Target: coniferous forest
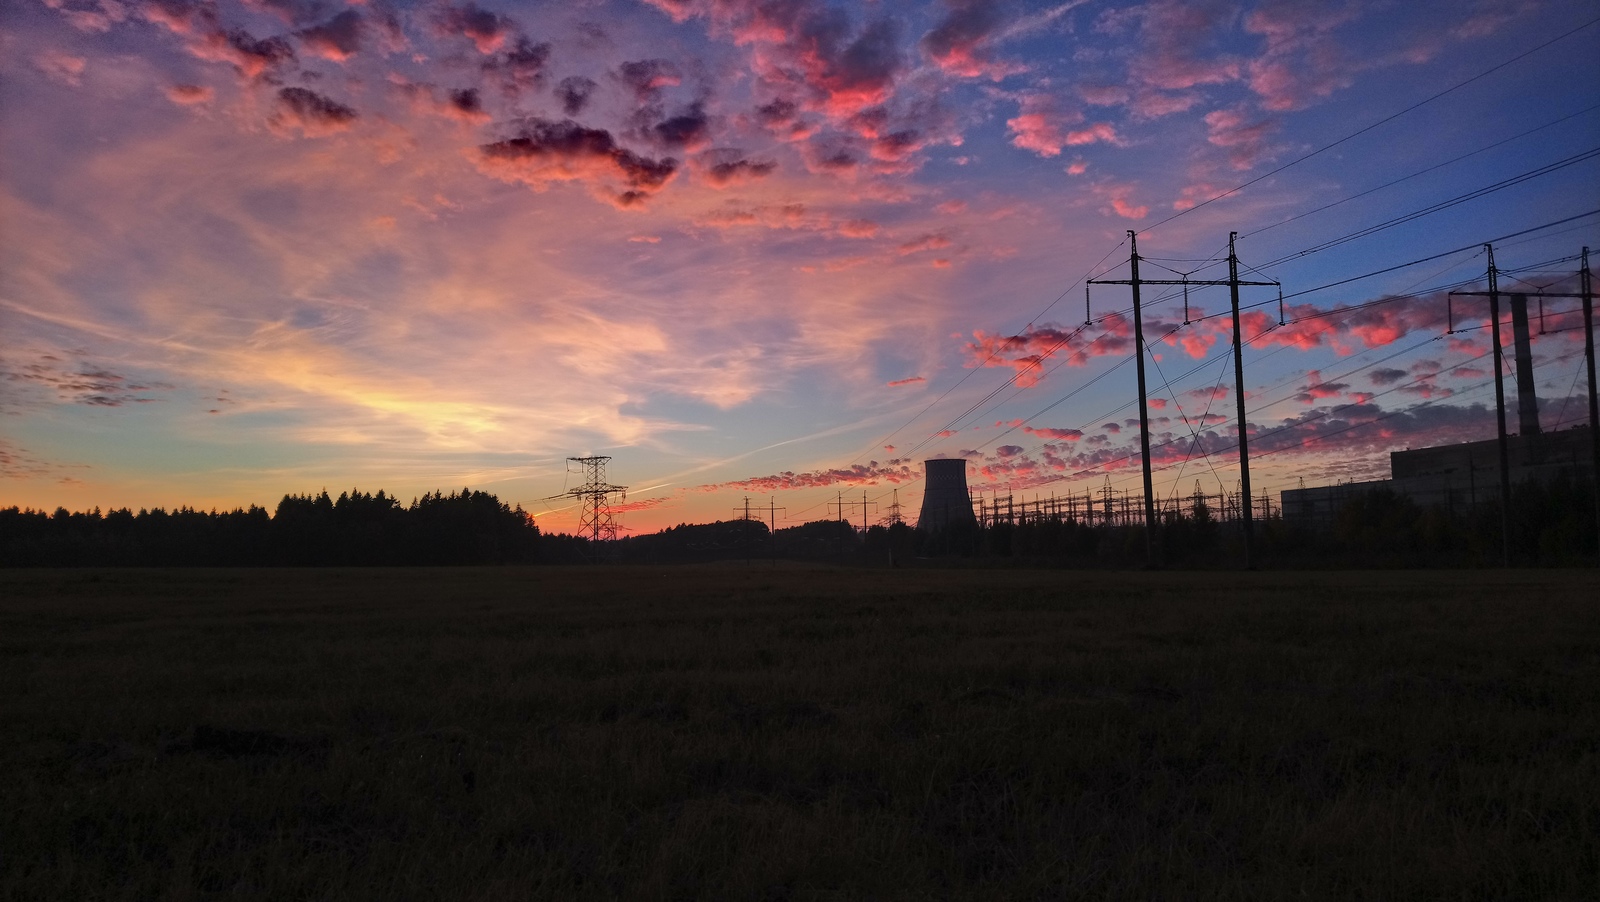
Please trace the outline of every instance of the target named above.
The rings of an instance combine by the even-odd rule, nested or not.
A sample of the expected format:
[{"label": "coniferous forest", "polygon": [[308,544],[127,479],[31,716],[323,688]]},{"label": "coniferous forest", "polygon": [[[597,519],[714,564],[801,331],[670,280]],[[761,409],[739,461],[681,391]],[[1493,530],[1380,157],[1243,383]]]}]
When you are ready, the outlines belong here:
[{"label": "coniferous forest", "polygon": [[374,494],[351,490],[334,498],[326,493],[283,496],[274,513],[258,506],[221,512],[188,508],[70,512],[62,508],[53,513],[13,508],[0,509],[0,563],[11,566],[340,566],[526,564],[538,561],[540,534],[531,517],[486,492],[464,489],[453,493],[434,492],[413,500],[409,506],[381,490]]}]

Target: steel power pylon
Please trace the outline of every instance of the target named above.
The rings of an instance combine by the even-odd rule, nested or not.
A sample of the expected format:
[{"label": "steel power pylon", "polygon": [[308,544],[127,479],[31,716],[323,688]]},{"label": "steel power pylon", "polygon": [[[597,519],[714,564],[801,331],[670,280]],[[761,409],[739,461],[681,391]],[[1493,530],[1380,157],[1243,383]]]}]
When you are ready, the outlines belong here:
[{"label": "steel power pylon", "polygon": [[898,491],[896,488],[893,492],[893,499],[887,510],[887,514],[881,522],[884,526],[891,527],[903,523],[903,517],[901,513],[901,506],[898,500]]},{"label": "steel power pylon", "polygon": [[584,469],[585,480],[583,484],[553,498],[568,497],[578,499],[582,505],[578,533],[590,539],[594,552],[598,555],[599,542],[616,539],[617,528],[608,501],[609,495],[618,494],[626,501],[626,487],[608,484],[605,471],[606,463],[611,459],[608,455],[587,457],[568,457],[568,461],[580,463]]}]

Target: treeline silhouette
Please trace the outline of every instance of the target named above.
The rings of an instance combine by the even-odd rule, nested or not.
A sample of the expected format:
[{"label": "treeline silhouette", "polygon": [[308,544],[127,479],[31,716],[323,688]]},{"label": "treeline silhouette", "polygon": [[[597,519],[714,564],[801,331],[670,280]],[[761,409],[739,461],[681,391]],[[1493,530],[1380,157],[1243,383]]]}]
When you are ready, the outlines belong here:
[{"label": "treeline silhouette", "polygon": [[[609,563],[658,564],[777,559],[868,566],[1015,566],[1118,569],[1148,566],[1143,527],[1058,519],[959,525],[932,533],[898,523],[861,530],[840,520],[820,520],[773,531],[756,519],[685,525],[596,545],[579,536],[542,535],[529,516],[486,492],[466,490],[422,495],[407,506],[384,492],[284,496],[272,514],[259,506],[222,512],[191,509],[89,512],[0,509],[0,566],[350,566]],[[1379,489],[1352,497],[1324,523],[1299,522],[1275,516],[1256,522],[1255,564],[1267,568],[1354,568],[1495,567],[1502,562],[1501,516],[1497,503],[1459,509],[1420,505],[1403,495]],[[1580,566],[1598,563],[1593,482],[1564,475],[1548,481],[1517,485],[1510,514],[1512,563],[1517,566]],[[1187,510],[1166,512],[1155,536],[1157,566],[1185,569],[1231,569],[1242,563],[1243,545],[1238,523],[1222,522],[1199,500]]]},{"label": "treeline silhouette", "polygon": [[[1149,566],[1143,527],[1080,520],[1040,518],[1023,522],[955,525],[933,533],[902,524],[874,525],[863,532],[840,520],[816,521],[772,532],[759,520],[684,524],[653,534],[620,539],[599,554],[578,538],[546,536],[563,550],[546,558],[552,562],[672,563],[746,559],[832,562],[856,566],[1012,566],[1088,569],[1128,569]],[[1499,567],[1503,560],[1500,508],[1494,503],[1454,509],[1420,504],[1403,495],[1381,488],[1354,496],[1325,522],[1286,520],[1278,514],[1256,521],[1254,565],[1261,568],[1330,569]],[[1593,482],[1565,474],[1548,481],[1523,483],[1515,486],[1509,523],[1513,566],[1581,566],[1598,564]],[[1243,537],[1238,523],[1220,521],[1201,499],[1185,510],[1166,511],[1154,537],[1157,566],[1176,569],[1234,569],[1243,563]]]},{"label": "treeline silhouette", "polygon": [[70,512],[63,508],[51,513],[15,507],[0,509],[0,564],[11,566],[347,566],[458,565],[532,563],[539,559],[541,533],[521,507],[508,506],[492,494],[463,488],[460,492],[424,494],[407,506],[381,490],[374,494],[353,490],[332,498],[325,490],[317,495],[285,495],[272,513],[259,506],[220,512],[189,508]]}]

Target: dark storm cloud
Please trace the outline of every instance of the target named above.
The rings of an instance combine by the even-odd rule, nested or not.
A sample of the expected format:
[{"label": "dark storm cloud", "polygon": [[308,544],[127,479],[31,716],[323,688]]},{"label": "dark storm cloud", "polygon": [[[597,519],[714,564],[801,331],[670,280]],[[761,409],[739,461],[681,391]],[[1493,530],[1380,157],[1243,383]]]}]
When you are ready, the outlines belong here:
[{"label": "dark storm cloud", "polygon": [[593,80],[582,76],[569,76],[561,81],[556,90],[556,96],[561,100],[564,112],[569,116],[579,115],[587,105],[598,85]]},{"label": "dark storm cloud", "polygon": [[460,6],[446,6],[436,12],[431,21],[435,34],[444,37],[460,35],[469,38],[481,53],[487,55],[496,52],[516,27],[514,22],[508,18],[469,2]]},{"label": "dark storm cloud", "polygon": [[768,160],[755,160],[747,158],[739,150],[730,148],[718,148],[702,154],[694,160],[696,172],[708,184],[720,188],[765,177],[776,170],[777,162]]},{"label": "dark storm cloud", "polygon": [[171,31],[182,34],[193,34],[216,29],[217,15],[214,5],[196,0],[149,0],[138,9],[138,15],[147,21],[165,26]]},{"label": "dark storm cloud", "polygon": [[291,45],[283,37],[275,37],[259,39],[240,29],[236,29],[227,33],[224,38],[230,59],[243,74],[253,78],[273,74],[281,67],[295,60],[295,54]]},{"label": "dark storm cloud", "polygon": [[454,109],[469,116],[477,116],[485,114],[478,89],[473,88],[451,90],[448,95],[449,101]]},{"label": "dark storm cloud", "polygon": [[546,42],[535,43],[526,36],[517,35],[510,49],[495,55],[483,63],[484,72],[501,78],[503,88],[510,94],[535,88],[542,80],[552,52],[552,46]]},{"label": "dark storm cloud", "polygon": [[629,88],[640,103],[649,103],[654,101],[662,88],[682,84],[682,74],[676,65],[666,59],[647,59],[622,63],[614,73],[615,77]]},{"label": "dark storm cloud", "polygon": [[244,5],[276,15],[288,24],[299,24],[316,19],[326,13],[326,4],[317,0],[252,0],[244,0]]},{"label": "dark storm cloud", "polygon": [[771,126],[785,124],[793,120],[798,112],[798,105],[791,100],[779,98],[757,107],[755,113],[757,120],[764,125]]},{"label": "dark storm cloud", "polygon": [[993,0],[955,0],[945,18],[921,40],[922,47],[943,69],[953,74],[971,77],[987,74],[991,71],[990,62],[983,46],[991,34],[1005,21],[999,4]]},{"label": "dark storm cloud", "polygon": [[131,404],[153,403],[159,399],[149,396],[153,392],[173,389],[170,384],[158,382],[143,383],[101,367],[80,366],[75,368],[66,365],[57,357],[46,355],[31,363],[0,370],[0,380],[11,386],[34,386],[54,391],[59,401],[95,407],[120,407]]},{"label": "dark storm cloud", "polygon": [[655,124],[649,131],[654,142],[666,147],[677,149],[698,147],[704,144],[708,138],[710,122],[701,103],[697,102],[685,108],[676,114]]},{"label": "dark storm cloud", "polygon": [[613,42],[608,33],[601,24],[590,21],[578,23],[577,28],[580,45],[590,49],[601,47],[611,46]]},{"label": "dark storm cloud", "polygon": [[[556,122],[537,118],[526,121],[515,137],[479,147],[483,169],[497,177],[525,183],[540,189],[553,182],[582,181],[603,190],[608,199],[622,207],[638,205],[660,190],[677,173],[678,161],[670,157],[651,159],[620,146],[609,131],[582,126],[570,120]],[[621,183],[621,191],[605,187],[609,183]]]},{"label": "dark storm cloud", "polygon": [[297,87],[285,87],[278,91],[278,109],[268,124],[281,133],[297,128],[309,136],[323,135],[346,128],[359,117],[355,110],[326,96],[305,88]]},{"label": "dark storm cloud", "polygon": [[826,63],[824,84],[835,92],[874,92],[886,90],[903,63],[903,57],[899,45],[899,28],[893,20],[883,19],[871,24],[856,38],[830,59],[825,45],[819,42],[816,48],[820,60]]},{"label": "dark storm cloud", "polygon": [[297,36],[311,52],[328,59],[341,61],[350,57],[360,50],[365,32],[365,21],[360,13],[355,10],[346,10],[325,23],[298,32]]}]

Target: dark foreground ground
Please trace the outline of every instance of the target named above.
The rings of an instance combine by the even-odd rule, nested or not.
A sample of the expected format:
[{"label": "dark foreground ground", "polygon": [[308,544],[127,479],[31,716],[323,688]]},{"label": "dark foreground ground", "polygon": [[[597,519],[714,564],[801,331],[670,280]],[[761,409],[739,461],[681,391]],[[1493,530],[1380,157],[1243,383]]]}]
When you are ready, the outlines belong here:
[{"label": "dark foreground ground", "polygon": [[440,899],[1127,898],[1593,899],[1600,895],[1600,573],[1117,574],[744,569],[0,571],[0,896],[11,899]]}]

